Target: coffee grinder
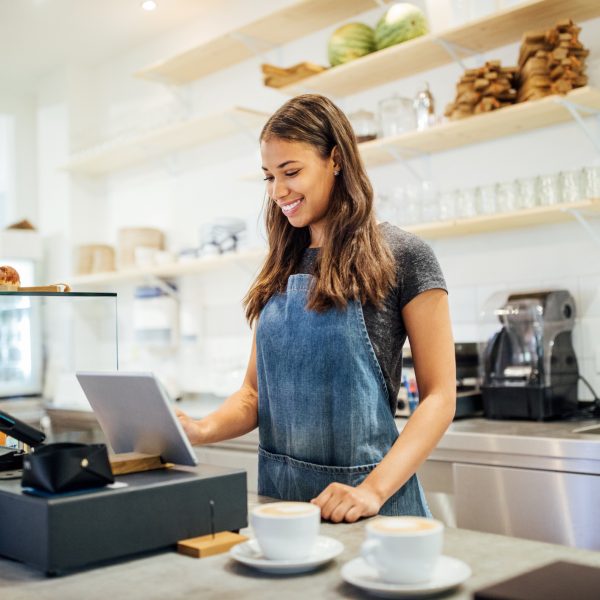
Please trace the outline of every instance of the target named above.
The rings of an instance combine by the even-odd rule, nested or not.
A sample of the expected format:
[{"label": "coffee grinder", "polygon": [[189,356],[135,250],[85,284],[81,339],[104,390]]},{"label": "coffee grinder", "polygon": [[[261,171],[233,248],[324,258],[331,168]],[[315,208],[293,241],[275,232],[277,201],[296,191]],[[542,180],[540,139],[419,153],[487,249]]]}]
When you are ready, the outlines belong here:
[{"label": "coffee grinder", "polygon": [[491,338],[487,344],[482,361],[484,370],[482,387],[484,416],[493,419],[511,419],[545,420],[566,417],[577,409],[578,366],[572,342],[572,332],[575,316],[575,304],[572,296],[566,289],[525,293],[509,294],[507,301],[493,312],[502,326]]}]

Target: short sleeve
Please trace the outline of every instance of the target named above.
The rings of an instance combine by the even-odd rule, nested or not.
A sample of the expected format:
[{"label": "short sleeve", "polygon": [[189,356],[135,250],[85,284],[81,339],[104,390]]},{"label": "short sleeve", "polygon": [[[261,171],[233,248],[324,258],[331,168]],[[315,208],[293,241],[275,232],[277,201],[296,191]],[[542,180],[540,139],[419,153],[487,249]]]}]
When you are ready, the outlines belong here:
[{"label": "short sleeve", "polygon": [[425,241],[413,234],[404,231],[396,227],[386,223],[383,229],[384,236],[388,242],[396,260],[398,272],[397,286],[397,299],[401,309],[419,294],[430,289],[442,289],[447,292],[447,285],[439,263],[431,247]]}]

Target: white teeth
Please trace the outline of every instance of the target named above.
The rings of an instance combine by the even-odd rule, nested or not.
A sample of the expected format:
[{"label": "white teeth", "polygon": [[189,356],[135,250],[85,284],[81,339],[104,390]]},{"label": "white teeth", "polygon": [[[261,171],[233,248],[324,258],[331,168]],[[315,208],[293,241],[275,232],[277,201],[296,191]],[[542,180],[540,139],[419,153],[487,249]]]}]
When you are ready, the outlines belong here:
[{"label": "white teeth", "polygon": [[288,213],[292,211],[296,206],[298,206],[301,201],[302,200],[298,200],[298,201],[292,203],[288,205],[281,207],[281,208],[284,213]]}]

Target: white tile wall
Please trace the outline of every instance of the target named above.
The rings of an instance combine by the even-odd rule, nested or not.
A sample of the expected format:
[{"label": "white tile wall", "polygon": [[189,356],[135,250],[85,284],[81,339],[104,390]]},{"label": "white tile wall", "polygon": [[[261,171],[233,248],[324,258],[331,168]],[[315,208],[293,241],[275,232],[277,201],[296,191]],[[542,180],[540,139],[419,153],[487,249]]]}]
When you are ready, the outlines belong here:
[{"label": "white tile wall", "polygon": [[[258,145],[246,132],[106,177],[97,189],[69,189],[72,204],[84,197],[98,201],[96,209],[73,211],[73,228],[114,243],[119,226],[159,226],[166,231],[169,247],[174,251],[197,244],[199,226],[218,216],[240,216],[252,225],[252,241],[261,239],[256,224],[264,196],[263,183],[239,181],[239,175],[259,169]],[[432,242],[447,279],[454,330],[457,340],[486,339],[490,324],[482,323],[480,313],[487,299],[495,292],[555,286],[568,288],[575,297],[578,314],[575,337],[582,372],[600,392],[600,373],[596,373],[596,356],[600,350],[600,248],[577,223],[531,228]],[[262,86],[259,68],[262,57],[249,60],[179,89],[175,95],[166,87],[134,79],[131,72],[193,44],[209,31],[214,35],[239,22],[249,21],[273,8],[273,3],[264,0],[254,3],[236,2],[238,12],[208,16],[204,21],[155,40],[94,70],[97,98],[94,115],[89,114],[90,126],[103,125],[105,135],[129,128],[147,127],[157,120],[157,106],[166,112],[211,113],[233,104],[271,112],[287,99],[279,93]],[[413,160],[409,165],[423,175],[434,178],[441,190],[468,187],[600,163],[591,143],[574,124],[568,124]],[[196,339],[181,346],[179,356],[182,385],[191,389],[219,385],[214,374],[221,366],[224,349],[233,356],[232,363],[241,364],[248,351],[250,335],[240,304],[256,270],[232,267],[222,271],[180,281],[183,321]],[[452,98],[461,69],[453,64],[349,97],[336,99],[347,113],[360,108],[376,110],[378,101],[394,93],[410,96],[427,80],[437,101],[438,114]],[[268,61],[287,66],[306,59],[326,65],[326,42],[334,26],[268,53]],[[600,18],[583,24],[582,39],[591,50],[588,72],[592,83],[600,83]],[[375,189],[386,192],[412,179],[400,163],[370,170]],[[518,43],[488,53],[487,59],[500,58],[506,66],[516,62]],[[374,24],[383,10],[379,8],[352,19]],[[129,326],[124,322],[121,335],[124,348],[128,349]],[[126,320],[128,290],[122,292],[122,320]],[[71,93],[63,102],[77,105],[77,94]],[[593,131],[600,136],[600,124],[589,120]],[[81,102],[78,108],[78,127],[82,127]],[[90,231],[89,214],[94,214],[94,232]],[[41,198],[49,187],[41,184]],[[597,219],[592,225],[600,233]]]}]

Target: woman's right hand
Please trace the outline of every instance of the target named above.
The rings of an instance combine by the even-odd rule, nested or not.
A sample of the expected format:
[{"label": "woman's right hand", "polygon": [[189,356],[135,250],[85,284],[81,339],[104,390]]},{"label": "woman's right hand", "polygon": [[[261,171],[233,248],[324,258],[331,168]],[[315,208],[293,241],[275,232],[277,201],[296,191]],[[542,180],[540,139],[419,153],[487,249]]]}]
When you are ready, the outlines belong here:
[{"label": "woman's right hand", "polygon": [[175,408],[176,415],[192,445],[199,445],[204,442],[201,421],[195,420],[191,417],[179,409]]}]

